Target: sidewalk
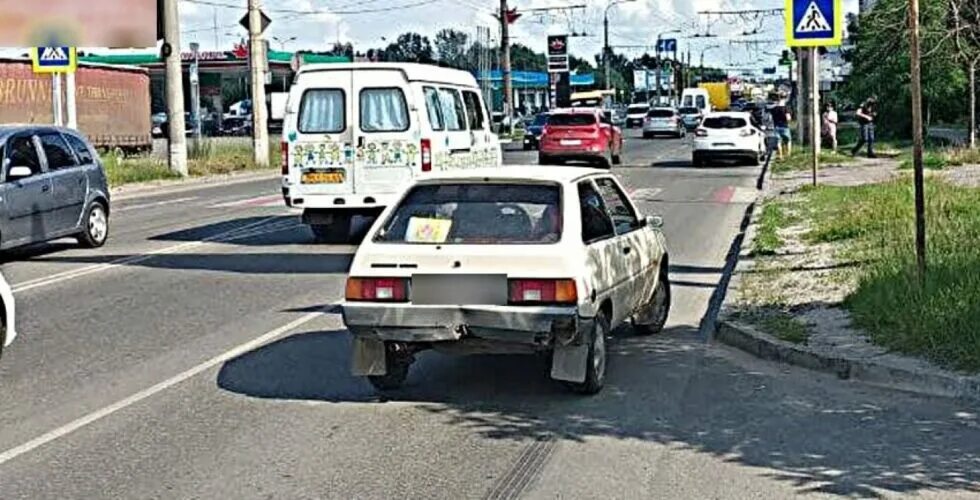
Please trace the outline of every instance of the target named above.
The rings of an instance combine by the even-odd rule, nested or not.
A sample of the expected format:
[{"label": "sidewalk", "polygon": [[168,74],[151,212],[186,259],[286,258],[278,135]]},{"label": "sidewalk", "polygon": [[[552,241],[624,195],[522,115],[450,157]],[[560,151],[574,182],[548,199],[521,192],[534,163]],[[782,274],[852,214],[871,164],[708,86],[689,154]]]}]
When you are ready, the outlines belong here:
[{"label": "sidewalk", "polygon": [[[858,287],[863,263],[839,243],[813,242],[806,217],[796,212],[803,188],[811,182],[810,172],[795,171],[776,175],[769,179],[759,207],[753,215],[719,318],[717,339],[763,358],[836,374],[841,378],[925,394],[980,400],[980,375],[956,373],[919,358],[897,354],[871,342],[868,335],[853,324],[850,314],[842,304]],[[860,186],[883,183],[901,176],[896,159],[859,159],[853,164],[821,169],[818,182],[825,186]],[[980,165],[929,173],[961,186],[980,187]]]}]

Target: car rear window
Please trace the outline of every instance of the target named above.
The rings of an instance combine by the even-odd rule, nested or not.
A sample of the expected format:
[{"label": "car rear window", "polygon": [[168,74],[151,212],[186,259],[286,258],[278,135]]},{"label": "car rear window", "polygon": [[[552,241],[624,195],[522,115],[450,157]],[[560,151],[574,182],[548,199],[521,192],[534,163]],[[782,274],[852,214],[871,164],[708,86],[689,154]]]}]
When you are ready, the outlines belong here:
[{"label": "car rear window", "polygon": [[682,114],[697,114],[701,111],[697,108],[691,107],[684,107],[679,109],[679,113]]},{"label": "car rear window", "polygon": [[644,113],[649,110],[649,106],[643,105],[632,105],[627,108],[627,114],[633,114]]},{"label": "car rear window", "polygon": [[593,125],[597,122],[595,116],[591,114],[579,113],[575,114],[554,114],[549,117],[548,122],[548,126],[586,126]]},{"label": "car rear window", "polygon": [[305,92],[301,100],[298,121],[298,130],[302,133],[338,133],[346,130],[345,116],[346,116],[344,91],[340,89],[310,89]]},{"label": "car rear window", "polygon": [[548,120],[548,115],[542,114],[538,114],[534,119],[532,123],[533,126],[542,126],[546,124]]},{"label": "car rear window", "polygon": [[703,127],[713,129],[737,129],[745,127],[747,123],[745,119],[734,117],[729,117],[724,116],[720,117],[710,117],[704,120],[702,124]]},{"label": "car rear window", "polygon": [[653,109],[655,110],[650,110],[647,114],[648,117],[655,118],[669,118],[675,115],[672,110],[660,109]]},{"label": "car rear window", "polygon": [[536,185],[512,183],[450,183],[433,185],[424,185],[413,188],[396,208],[374,240],[380,242],[418,244],[541,244],[558,242],[561,236],[560,189],[558,185]]}]

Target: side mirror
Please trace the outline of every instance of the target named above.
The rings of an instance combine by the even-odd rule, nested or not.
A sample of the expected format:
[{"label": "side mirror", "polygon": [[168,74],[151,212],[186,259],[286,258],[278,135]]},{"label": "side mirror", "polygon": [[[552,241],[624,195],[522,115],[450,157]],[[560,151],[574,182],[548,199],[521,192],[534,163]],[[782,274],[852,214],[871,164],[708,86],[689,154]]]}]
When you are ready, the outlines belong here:
[{"label": "side mirror", "polygon": [[647,226],[657,229],[663,228],[664,222],[663,217],[659,215],[653,215],[651,216],[647,216],[645,220]]},{"label": "side mirror", "polygon": [[14,166],[9,169],[7,176],[7,180],[18,180],[29,177],[33,175],[32,169],[26,166]]}]

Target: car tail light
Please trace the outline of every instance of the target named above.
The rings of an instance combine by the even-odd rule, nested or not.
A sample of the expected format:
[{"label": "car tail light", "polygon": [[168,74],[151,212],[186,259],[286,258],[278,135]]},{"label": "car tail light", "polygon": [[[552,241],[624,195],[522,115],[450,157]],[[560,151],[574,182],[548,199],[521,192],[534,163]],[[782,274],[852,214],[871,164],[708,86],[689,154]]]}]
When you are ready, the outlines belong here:
[{"label": "car tail light", "polygon": [[573,304],[577,302],[577,294],[574,280],[568,279],[511,279],[509,283],[509,303],[514,304]]},{"label": "car tail light", "polygon": [[407,278],[356,278],[352,277],[347,279],[345,297],[347,301],[407,302],[409,286]]},{"label": "car tail light", "polygon": [[432,169],[432,162],[431,139],[421,139],[420,143],[421,159],[421,170],[424,172],[430,172]]},{"label": "car tail light", "polygon": [[706,137],[709,135],[708,134],[707,130],[703,129],[698,129],[694,132],[697,137]]},{"label": "car tail light", "polygon": [[283,140],[281,143],[281,175],[288,175],[289,144]]},{"label": "car tail light", "polygon": [[744,137],[755,135],[755,130],[751,129],[743,129],[740,133],[741,136]]}]

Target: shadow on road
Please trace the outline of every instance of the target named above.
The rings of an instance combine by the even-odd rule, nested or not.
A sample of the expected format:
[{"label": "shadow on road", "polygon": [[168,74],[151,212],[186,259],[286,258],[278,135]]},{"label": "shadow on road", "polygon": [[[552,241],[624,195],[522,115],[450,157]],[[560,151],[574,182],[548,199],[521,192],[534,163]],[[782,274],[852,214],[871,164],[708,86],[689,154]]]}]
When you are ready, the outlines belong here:
[{"label": "shadow on road", "polygon": [[203,241],[232,242],[239,245],[258,246],[302,244],[313,244],[313,237],[305,225],[301,224],[297,216],[291,215],[282,216],[260,216],[231,219],[166,233],[150,237],[150,241],[199,242]]},{"label": "shadow on road", "polygon": [[285,253],[245,253],[223,254],[193,253],[141,255],[129,255],[119,254],[109,255],[65,257],[49,257],[33,260],[38,262],[76,263],[83,264],[113,264],[159,269],[209,271],[263,275],[268,274],[333,274],[346,273],[353,258],[353,254],[307,254]]},{"label": "shadow on road", "polygon": [[[903,493],[925,490],[956,490],[980,493],[980,435],[975,414],[958,414],[947,401],[925,401],[910,408],[905,397],[880,392],[843,398],[839,391],[831,393],[817,380],[791,379],[745,370],[700,341],[695,328],[679,326],[658,337],[619,337],[611,342],[607,388],[598,397],[588,398],[571,395],[546,378],[546,365],[533,356],[477,356],[456,358],[424,352],[412,369],[406,388],[385,396],[390,400],[427,404],[417,407],[450,425],[461,426],[487,438],[524,441],[554,436],[572,442],[596,437],[653,442],[712,455],[720,460],[770,470],[748,472],[794,485],[799,493],[819,492],[859,497],[878,497],[880,490]],[[348,375],[350,337],[340,330],[296,334],[226,362],[217,376],[217,385],[224,390],[257,398],[370,403],[383,402],[365,381]]]}]

